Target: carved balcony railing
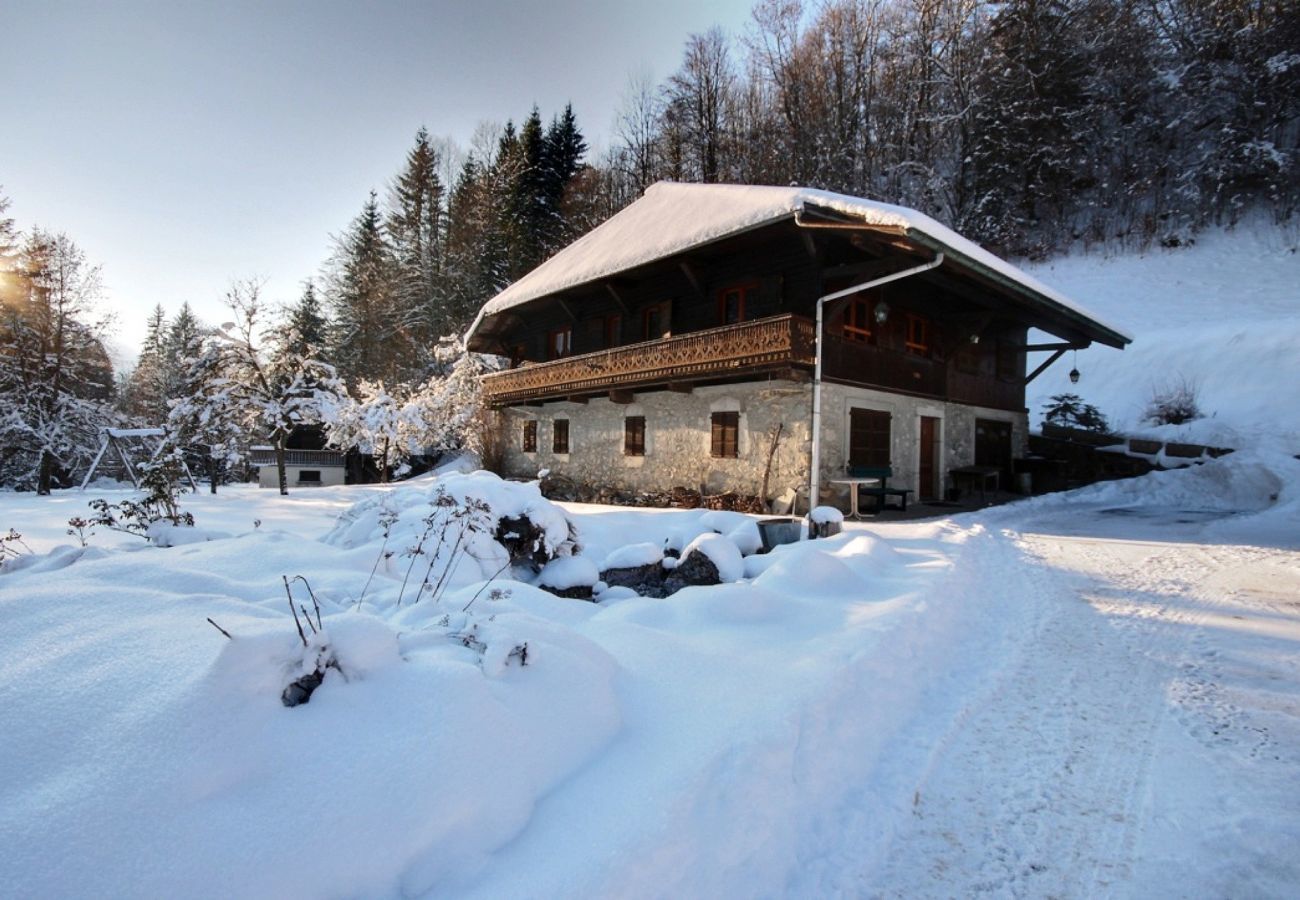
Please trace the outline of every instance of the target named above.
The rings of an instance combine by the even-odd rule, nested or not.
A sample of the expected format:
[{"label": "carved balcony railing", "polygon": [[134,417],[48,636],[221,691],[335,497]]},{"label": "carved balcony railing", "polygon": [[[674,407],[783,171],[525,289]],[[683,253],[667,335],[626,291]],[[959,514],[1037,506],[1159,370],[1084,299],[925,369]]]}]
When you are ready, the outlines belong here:
[{"label": "carved balcony railing", "polygon": [[783,315],[657,340],[649,341],[522,367],[485,376],[482,381],[487,401],[496,406],[525,401],[635,388],[672,382],[687,382],[738,375],[790,366],[812,366],[815,361],[814,323],[804,317]]}]

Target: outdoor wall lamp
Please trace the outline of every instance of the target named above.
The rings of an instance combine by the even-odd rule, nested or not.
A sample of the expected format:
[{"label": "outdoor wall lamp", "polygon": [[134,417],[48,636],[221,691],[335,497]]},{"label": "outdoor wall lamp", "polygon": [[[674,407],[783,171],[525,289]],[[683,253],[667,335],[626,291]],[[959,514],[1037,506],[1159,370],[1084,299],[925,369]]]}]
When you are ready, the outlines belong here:
[{"label": "outdoor wall lamp", "polygon": [[874,308],[874,318],[878,324],[882,324],[887,321],[890,311],[890,307],[885,301],[880,300]]}]

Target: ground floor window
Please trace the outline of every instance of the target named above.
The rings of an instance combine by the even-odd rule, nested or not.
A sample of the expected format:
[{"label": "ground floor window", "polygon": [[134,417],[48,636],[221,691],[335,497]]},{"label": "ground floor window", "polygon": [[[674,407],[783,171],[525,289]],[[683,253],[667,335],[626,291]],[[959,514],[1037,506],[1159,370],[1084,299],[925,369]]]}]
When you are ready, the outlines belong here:
[{"label": "ground floor window", "polygon": [[553,427],[553,453],[560,454],[565,454],[569,453],[569,420],[565,419],[555,419]]},{"label": "ground floor window", "polygon": [[523,422],[522,441],[523,452],[530,453],[536,452],[537,448],[537,422],[533,420]]},{"label": "ground floor window", "polygon": [[713,412],[711,419],[711,455],[715,457],[738,458],[739,412]]},{"label": "ground floor window", "polygon": [[630,416],[625,418],[625,437],[624,454],[628,456],[645,456],[645,416]]}]

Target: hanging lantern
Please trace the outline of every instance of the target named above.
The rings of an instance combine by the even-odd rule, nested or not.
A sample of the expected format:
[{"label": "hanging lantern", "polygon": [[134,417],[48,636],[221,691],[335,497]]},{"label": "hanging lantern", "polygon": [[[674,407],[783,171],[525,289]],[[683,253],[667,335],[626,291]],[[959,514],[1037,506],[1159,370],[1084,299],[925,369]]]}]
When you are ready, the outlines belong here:
[{"label": "hanging lantern", "polygon": [[887,321],[890,311],[890,307],[885,301],[880,300],[874,308],[874,316],[877,323],[882,324]]},{"label": "hanging lantern", "polygon": [[1081,376],[1077,366],[1077,350],[1074,350],[1074,366],[1069,373],[1069,379],[1072,384],[1077,384],[1079,381]]}]

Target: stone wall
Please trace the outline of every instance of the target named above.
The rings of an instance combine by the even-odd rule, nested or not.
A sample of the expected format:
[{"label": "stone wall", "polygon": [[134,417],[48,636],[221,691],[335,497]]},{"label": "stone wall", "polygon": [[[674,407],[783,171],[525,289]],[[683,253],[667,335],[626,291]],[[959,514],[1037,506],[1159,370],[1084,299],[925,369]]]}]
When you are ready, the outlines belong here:
[{"label": "stone wall", "polygon": [[[769,496],[776,497],[787,489],[807,485],[810,448],[811,386],[787,381],[766,381],[741,384],[700,387],[688,394],[664,391],[638,394],[634,404],[616,404],[603,398],[584,403],[552,402],[540,407],[511,407],[503,413],[503,473],[517,477],[534,477],[542,467],[585,484],[631,490],[664,490],[679,485],[713,494],[729,490],[744,494],[759,494],[772,434],[778,423],[784,425],[769,479]],[[739,412],[738,458],[711,457],[711,413],[719,411]],[[645,456],[624,455],[624,418],[632,416],[645,416]],[[569,454],[553,454],[553,423],[557,419],[569,419]],[[523,422],[537,420],[537,453],[523,453]]]},{"label": "stone wall", "polygon": [[835,384],[823,384],[822,466],[823,499],[844,507],[847,503],[847,487],[829,488],[828,479],[843,477],[847,468],[850,408],[856,407],[888,412],[891,416],[891,465],[894,473],[889,486],[916,490],[919,482],[920,452],[920,417],[939,418],[941,453],[939,478],[941,486],[947,484],[947,470],[973,464],[975,455],[975,423],[978,418],[1012,423],[1012,456],[1024,456],[1027,447],[1028,421],[1026,413],[977,407]]},{"label": "stone wall", "polygon": [[[805,506],[811,455],[811,385],[782,381],[701,387],[686,395],[666,391],[637,394],[635,404],[616,404],[604,398],[585,403],[551,402],[539,407],[512,407],[501,412],[502,473],[531,479],[543,468],[592,486],[632,490],[665,490],[678,485],[714,494],[729,490],[744,494],[759,494],[772,429],[780,422],[784,427],[769,481],[769,500],[790,488],[800,490],[800,508]],[[1028,430],[1027,414],[964,405],[836,384],[823,385],[822,500],[847,509],[847,488],[831,486],[829,481],[847,474],[849,410],[852,406],[891,412],[891,486],[916,490],[919,480],[919,434],[922,415],[940,419],[940,484],[946,486],[948,469],[974,463],[976,418],[1012,423],[1012,455],[1024,455]],[[737,411],[740,415],[739,456],[733,460],[710,456],[710,418],[713,411]],[[646,417],[646,455],[624,456],[624,417]],[[553,454],[553,421],[569,419],[569,454]],[[523,453],[523,422],[537,421],[537,453]]]}]

